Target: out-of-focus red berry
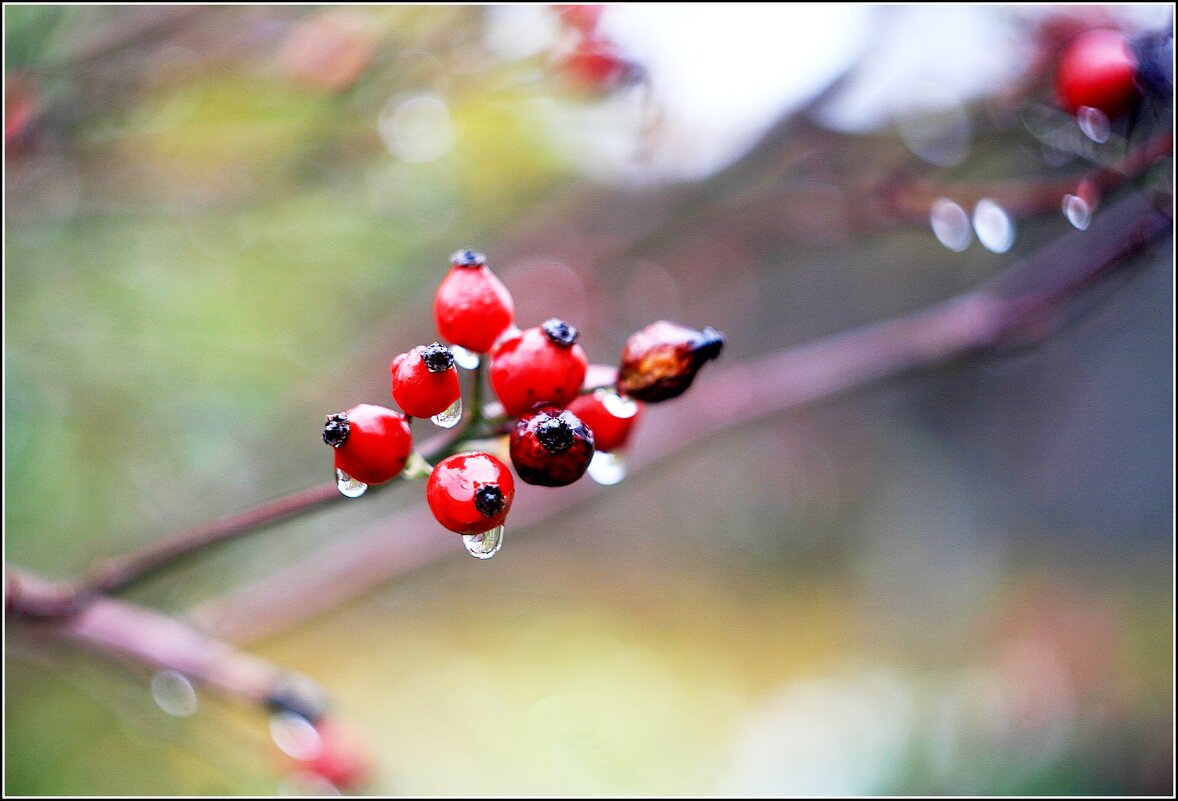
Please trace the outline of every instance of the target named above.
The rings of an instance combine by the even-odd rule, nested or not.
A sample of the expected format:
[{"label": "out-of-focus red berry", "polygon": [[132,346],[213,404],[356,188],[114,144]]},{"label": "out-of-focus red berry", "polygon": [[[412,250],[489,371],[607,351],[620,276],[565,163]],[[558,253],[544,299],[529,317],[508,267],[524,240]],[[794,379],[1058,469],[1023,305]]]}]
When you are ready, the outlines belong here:
[{"label": "out-of-focus red berry", "polygon": [[456,252],[451,259],[451,270],[441,283],[435,296],[434,313],[439,332],[443,338],[456,345],[481,353],[488,352],[500,334],[514,322],[514,302],[503,282],[487,267],[484,255],[468,249]]},{"label": "out-of-focus red berry", "polygon": [[306,759],[294,760],[299,769],[322,778],[341,790],[355,790],[371,779],[375,771],[373,758],[355,733],[335,721],[324,719],[315,723],[315,729],[319,736],[318,746]]},{"label": "out-of-focus red berry", "polygon": [[641,69],[638,65],[622,56],[615,45],[608,40],[592,36],[587,36],[576,43],[572,50],[565,55],[561,62],[564,71],[574,83],[583,88],[595,91],[608,91],[632,81],[641,74]]},{"label": "out-of-focus red berry", "polygon": [[608,390],[600,389],[590,394],[581,395],[569,404],[568,410],[574,413],[593,433],[596,450],[604,452],[614,451],[625,446],[634,427],[643,414],[644,404],[638,401],[630,401],[636,405],[635,413],[629,417],[619,417],[612,412],[604,401],[610,394]]},{"label": "out-of-focus red berry", "polygon": [[1134,80],[1138,66],[1126,38],[1121,32],[1110,29],[1088,30],[1079,35],[1068,45],[1060,59],[1056,74],[1056,89],[1060,104],[1068,112],[1073,113],[1085,106],[1098,109],[1110,117],[1128,108],[1138,96]]},{"label": "out-of-focus red berry", "polygon": [[517,417],[531,410],[537,403],[546,402],[563,408],[576,397],[584,379],[588,363],[584,351],[576,342],[578,330],[561,320],[553,318],[538,327],[530,328],[498,343],[491,354],[489,380],[509,416]]}]

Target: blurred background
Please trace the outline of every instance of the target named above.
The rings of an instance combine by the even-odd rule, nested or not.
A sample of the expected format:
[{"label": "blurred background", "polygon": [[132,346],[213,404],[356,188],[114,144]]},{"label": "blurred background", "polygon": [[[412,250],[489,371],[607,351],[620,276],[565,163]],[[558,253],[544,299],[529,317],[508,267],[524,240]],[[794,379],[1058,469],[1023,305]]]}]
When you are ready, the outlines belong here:
[{"label": "blurred background", "polygon": [[[1050,82],[1060,47],[1085,27],[1173,31],[1171,7],[548,6],[291,7],[287,6],[5,6],[5,560],[62,579],[106,555],[329,479],[321,416],[362,401],[388,405],[388,359],[435,336],[429,304],[455,248],[478,247],[514,294],[522,327],[556,314],[577,324],[591,361],[614,363],[628,334],[659,317],[726,331],[724,366],[931,304],[979,283],[1137,190],[1171,191],[1171,158],[1101,199],[1083,188],[1083,177],[1170,124],[1172,106],[1154,103],[1138,120],[1075,120],[1056,108]],[[1076,309],[1065,327],[1039,344],[926,372],[721,433],[530,530],[510,530],[503,554],[484,564],[462,552],[244,646],[317,679],[373,768],[363,783],[298,773],[276,747],[264,710],[6,627],[4,785],[11,794],[242,794],[360,792],[403,794],[1170,794],[1173,782],[1173,249],[1162,240]],[[127,594],[131,600],[179,614],[357,536],[424,499],[414,483],[267,530],[189,561]],[[905,217],[865,193],[896,176],[946,187],[1077,178],[1076,202],[1029,214],[946,196]],[[717,426],[725,410],[700,408],[700,420]],[[665,448],[638,433],[635,450]]]}]

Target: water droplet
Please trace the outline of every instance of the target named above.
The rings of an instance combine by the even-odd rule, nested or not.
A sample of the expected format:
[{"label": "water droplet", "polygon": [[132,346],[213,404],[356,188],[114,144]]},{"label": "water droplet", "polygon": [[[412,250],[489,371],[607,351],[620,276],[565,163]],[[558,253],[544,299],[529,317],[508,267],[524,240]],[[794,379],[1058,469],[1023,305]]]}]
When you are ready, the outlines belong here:
[{"label": "water droplet", "polygon": [[919,158],[935,165],[949,167],[963,163],[971,150],[975,130],[965,107],[949,88],[937,85],[925,85],[911,88],[909,95],[912,99],[894,114],[893,119],[898,134],[907,147]]},{"label": "water droplet", "polygon": [[349,498],[357,498],[363,495],[368,488],[368,485],[353,478],[341,469],[337,468],[335,470],[336,486],[340,493]]},{"label": "water droplet", "polygon": [[434,468],[417,450],[413,450],[409,455],[402,473],[403,477],[410,480],[418,478],[428,477]]},{"label": "water droplet", "polygon": [[1068,221],[1076,228],[1080,230],[1086,230],[1091,222],[1092,210],[1088,203],[1082,198],[1076,195],[1068,194],[1063,197],[1062,204],[1062,211]]},{"label": "water droplet", "polygon": [[624,480],[628,473],[628,465],[624,456],[619,452],[605,452],[599,451],[594,453],[587,471],[590,478],[599,484],[607,486],[615,485]]},{"label": "water droplet", "polygon": [[300,715],[285,710],[274,714],[270,717],[269,728],[271,737],[280,750],[295,759],[302,760],[313,759],[319,755],[323,747],[323,742],[319,732],[311,723]]},{"label": "water droplet", "polygon": [[1099,109],[1082,105],[1076,114],[1077,124],[1083,133],[1092,141],[1099,144],[1103,144],[1108,140],[1111,132],[1111,125],[1108,117]]},{"label": "water droplet", "polygon": [[474,370],[480,365],[480,355],[476,352],[469,350],[457,345],[449,345],[450,349],[457,365],[462,368],[468,370]]},{"label": "water droplet", "polygon": [[1013,245],[1016,235],[1015,224],[1005,210],[994,201],[984,198],[974,207],[973,224],[979,242],[989,250],[995,253],[1005,253]]},{"label": "water droplet", "polygon": [[620,395],[615,389],[597,389],[594,394],[598,400],[611,415],[620,419],[628,419],[634,417],[639,411],[639,404],[629,396]]},{"label": "water droplet", "polygon": [[151,691],[153,698],[159,707],[166,713],[179,717],[187,717],[193,715],[197,710],[198,702],[196,692],[192,684],[185,676],[178,672],[169,670],[156,673],[151,680]]},{"label": "water droplet", "polygon": [[411,96],[397,95],[390,99],[379,114],[377,126],[379,135],[388,150],[403,161],[416,164],[434,161],[449,153],[457,140],[457,134],[448,105],[443,98],[433,94],[427,93]]},{"label": "water droplet", "polygon": [[961,252],[967,249],[972,242],[973,236],[968,215],[960,205],[946,198],[941,198],[933,202],[930,212],[930,223],[934,234],[940,243],[954,252]]},{"label": "water droplet", "polygon": [[444,429],[450,429],[457,425],[461,418],[463,409],[462,400],[460,396],[447,409],[440,413],[431,417],[431,421],[436,425]]},{"label": "water droplet", "polygon": [[468,553],[479,559],[488,559],[494,556],[502,547],[504,527],[501,525],[481,534],[463,535],[463,540]]}]

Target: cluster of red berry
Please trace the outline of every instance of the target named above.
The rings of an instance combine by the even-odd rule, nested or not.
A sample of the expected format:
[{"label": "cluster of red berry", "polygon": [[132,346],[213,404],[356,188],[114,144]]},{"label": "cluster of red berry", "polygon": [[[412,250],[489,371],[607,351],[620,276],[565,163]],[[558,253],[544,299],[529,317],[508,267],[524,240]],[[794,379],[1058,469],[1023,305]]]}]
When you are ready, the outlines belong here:
[{"label": "cluster of red berry", "polygon": [[[343,495],[358,497],[372,484],[380,484],[400,475],[414,455],[410,422],[413,417],[429,417],[444,429],[457,425],[463,418],[458,366],[477,368],[484,353],[489,360],[488,379],[503,410],[492,419],[476,406],[464,417],[488,423],[482,435],[510,433],[509,455],[520,481],[551,488],[568,485],[584,476],[596,459],[606,465],[599,481],[614,484],[618,473],[610,470],[646,403],[668,400],[687,391],[701,365],[718,356],[724,344],[724,336],[710,327],[700,331],[665,321],[656,322],[629,337],[612,387],[586,384],[589,364],[575,327],[555,317],[524,331],[515,326],[513,298],[480,253],[463,249],[452,256],[451,269],[437,290],[433,309],[439,333],[452,347],[435,342],[396,356],[390,364],[390,393],[404,413],[365,403],[326,418],[322,439],[334,449],[337,485]],[[473,450],[453,453],[428,470],[427,500],[436,519],[447,529],[464,535],[468,551],[482,559],[493,555],[501,543],[502,527],[514,499],[514,476],[505,463],[490,452]]]}]

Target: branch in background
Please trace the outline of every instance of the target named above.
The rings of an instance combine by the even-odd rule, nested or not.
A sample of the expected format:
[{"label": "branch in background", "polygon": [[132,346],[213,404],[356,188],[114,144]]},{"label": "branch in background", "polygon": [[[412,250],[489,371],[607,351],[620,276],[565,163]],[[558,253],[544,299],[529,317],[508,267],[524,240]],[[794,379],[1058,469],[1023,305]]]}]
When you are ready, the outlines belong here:
[{"label": "branch in background", "polygon": [[[1124,266],[1126,257],[1170,229],[1171,219],[1139,194],[1098,215],[1088,231],[1073,231],[1021,261],[984,286],[917,313],[871,325],[732,366],[710,368],[698,378],[690,395],[645,417],[632,454],[632,466],[637,470],[699,445],[700,441],[726,429],[762,419],[878,381],[1042,332],[1059,305],[1105,274]],[[356,537],[324,549],[268,577],[196,608],[191,616],[199,625],[228,639],[243,641],[271,634],[361,594],[396,576],[457,552],[453,539],[440,532],[426,509],[420,506],[405,510]],[[597,494],[600,488],[582,481],[554,494],[520,484],[511,527],[527,528],[552,519]]]},{"label": "branch in background", "polygon": [[[96,596],[66,619],[54,621],[33,620],[23,629],[34,636],[46,636],[71,642],[113,657],[143,665],[155,670],[173,670],[184,674],[188,679],[234,697],[275,710],[288,710],[315,722],[326,708],[326,695],[312,680],[300,674],[285,670],[263,659],[243,652],[169,615],[116,599]],[[37,587],[45,586],[34,576],[15,571],[9,573],[6,596],[10,604],[23,593],[36,597]]]}]

